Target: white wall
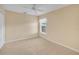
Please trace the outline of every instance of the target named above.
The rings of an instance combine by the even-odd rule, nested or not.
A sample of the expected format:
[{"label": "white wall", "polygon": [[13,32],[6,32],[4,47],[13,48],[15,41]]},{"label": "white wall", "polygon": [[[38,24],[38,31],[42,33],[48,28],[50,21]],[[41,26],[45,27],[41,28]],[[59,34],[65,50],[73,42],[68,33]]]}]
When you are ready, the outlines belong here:
[{"label": "white wall", "polygon": [[38,20],[37,22],[37,17],[26,14],[18,13],[9,11],[5,11],[5,20],[6,28],[5,26],[6,34],[6,40],[5,40],[7,44],[7,42],[11,42],[19,40],[27,39],[30,38],[37,37],[38,31],[38,22],[37,24]]},{"label": "white wall", "polygon": [[41,35],[40,33],[40,36],[42,36],[52,42],[55,42],[69,48],[74,50],[78,52],[79,52],[79,5],[72,5],[68,6],[64,8],[62,8],[58,10],[52,12],[45,15],[40,16],[40,18],[45,17],[47,18],[47,34],[45,35]]}]

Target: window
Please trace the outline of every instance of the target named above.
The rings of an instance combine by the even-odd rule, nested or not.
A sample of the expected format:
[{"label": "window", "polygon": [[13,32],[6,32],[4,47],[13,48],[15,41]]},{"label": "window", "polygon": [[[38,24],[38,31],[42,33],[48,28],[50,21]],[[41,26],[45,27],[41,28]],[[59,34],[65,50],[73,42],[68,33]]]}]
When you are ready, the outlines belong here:
[{"label": "window", "polygon": [[47,23],[47,19],[45,18],[41,19],[40,20],[40,32],[44,34],[46,34]]}]

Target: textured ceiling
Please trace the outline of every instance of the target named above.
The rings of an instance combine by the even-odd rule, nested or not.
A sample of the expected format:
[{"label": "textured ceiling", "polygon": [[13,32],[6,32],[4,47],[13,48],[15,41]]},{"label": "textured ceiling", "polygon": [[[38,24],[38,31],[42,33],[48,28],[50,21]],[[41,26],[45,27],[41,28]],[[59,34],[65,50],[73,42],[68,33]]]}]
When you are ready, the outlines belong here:
[{"label": "textured ceiling", "polygon": [[36,7],[34,8],[38,9],[36,11],[32,10],[33,4],[5,4],[7,5],[3,5],[4,9],[11,11],[17,12],[20,13],[25,13],[26,12],[28,14],[37,16],[48,13],[49,12],[56,10],[63,7],[68,6],[67,4],[36,4]]}]

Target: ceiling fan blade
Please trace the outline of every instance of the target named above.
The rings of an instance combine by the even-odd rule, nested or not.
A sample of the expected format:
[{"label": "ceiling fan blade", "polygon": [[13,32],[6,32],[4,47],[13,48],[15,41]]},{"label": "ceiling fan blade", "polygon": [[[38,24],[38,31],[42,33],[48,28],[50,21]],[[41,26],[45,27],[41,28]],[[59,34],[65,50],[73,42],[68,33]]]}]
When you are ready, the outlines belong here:
[{"label": "ceiling fan blade", "polygon": [[25,8],[25,10],[26,12],[31,11],[33,10],[29,8]]},{"label": "ceiling fan blade", "polygon": [[39,12],[43,12],[45,10],[37,9]]}]

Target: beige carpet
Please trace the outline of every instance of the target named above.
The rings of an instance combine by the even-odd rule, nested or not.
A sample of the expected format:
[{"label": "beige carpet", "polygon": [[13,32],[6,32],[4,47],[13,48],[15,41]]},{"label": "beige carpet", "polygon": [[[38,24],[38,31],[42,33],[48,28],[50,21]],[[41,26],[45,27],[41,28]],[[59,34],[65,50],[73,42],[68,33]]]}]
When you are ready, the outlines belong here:
[{"label": "beige carpet", "polygon": [[71,50],[61,46],[54,43],[52,43],[44,39],[40,38],[33,38],[35,39],[30,39],[22,40],[10,43],[6,44],[5,45],[0,51],[0,54],[5,54],[5,55],[9,54],[10,55],[11,54],[12,55],[16,54],[14,55],[78,55],[79,53],[75,52]]}]

